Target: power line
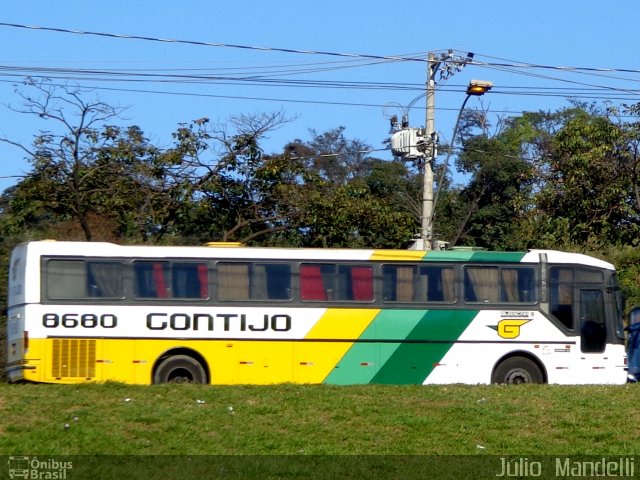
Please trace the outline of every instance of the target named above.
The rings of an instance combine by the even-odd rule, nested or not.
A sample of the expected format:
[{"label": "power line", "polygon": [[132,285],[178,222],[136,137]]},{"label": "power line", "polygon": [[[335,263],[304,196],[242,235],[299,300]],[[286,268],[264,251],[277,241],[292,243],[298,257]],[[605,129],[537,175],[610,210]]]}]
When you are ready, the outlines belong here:
[{"label": "power line", "polygon": [[[615,72],[620,73],[640,73],[640,69],[635,69],[592,67],[562,66],[558,66],[521,62],[513,60],[500,59],[499,57],[492,57],[476,53],[470,64],[481,66],[504,67],[528,69],[544,69],[568,72],[574,72],[611,73]],[[477,60],[477,56],[484,56],[488,58],[493,58],[503,60],[510,63],[498,62],[484,62]]]},{"label": "power line", "polygon": [[[424,62],[423,53],[418,53],[407,56],[389,56],[309,50],[255,46],[188,40],[160,38],[156,37],[88,31],[0,22],[0,26],[79,35],[88,35],[112,38],[182,44],[201,46],[235,48],[250,50],[267,51],[313,55],[322,55],[337,56],[352,59],[365,59],[388,62],[393,61],[414,61]],[[469,63],[476,66],[506,71],[512,73],[528,75],[545,79],[592,87],[635,95],[640,94],[638,90],[626,89],[604,85],[595,85],[560,78],[515,71],[511,69],[550,69],[558,71],[600,75],[604,72],[640,73],[638,69],[597,68],[591,67],[557,66],[512,61],[492,62],[482,62],[475,56]],[[347,82],[339,86],[337,82],[329,82],[291,81],[291,85],[314,86],[323,86],[352,88],[353,83]],[[235,81],[250,82],[262,82],[278,84],[278,80],[263,77],[264,71],[260,77],[254,75],[249,78],[234,78]],[[282,76],[309,72],[309,70],[292,70],[279,72]],[[196,81],[219,81],[224,79],[210,76],[198,77]],[[76,70],[77,74],[97,74],[97,72]],[[387,85],[373,88],[391,88]],[[161,75],[148,73],[145,75]],[[119,75],[126,75],[124,71]],[[141,72],[135,75],[143,75]],[[335,67],[326,67],[330,69]]]},{"label": "power line", "polygon": [[[26,77],[44,79],[56,79],[60,80],[137,83],[150,83],[199,85],[210,84],[223,85],[256,85],[277,87],[380,90],[388,90],[421,92],[424,87],[420,84],[361,81],[332,81],[309,79],[288,80],[254,76],[244,77],[198,74],[183,74],[175,73],[167,74],[144,70],[98,69],[86,69],[51,67],[12,66],[0,66],[0,77]],[[511,86],[505,85],[493,90],[492,94],[503,95],[510,95],[615,100],[629,100],[640,95],[640,91],[581,84],[581,88]],[[439,87],[440,92],[461,92],[466,87],[459,85],[453,85],[446,87]],[[595,94],[604,90],[610,92],[605,96]],[[102,87],[86,87],[98,89]],[[171,71],[180,72],[175,69]]]},{"label": "power line", "polygon": [[270,47],[256,46],[187,40],[174,39],[135,35],[87,31],[19,24],[0,22],[0,26],[34,30],[48,31],[62,33],[124,39],[167,43],[184,44],[198,46],[235,48],[239,49],[278,52],[311,55],[321,55],[356,58],[364,58],[381,60],[404,61],[417,61],[424,62],[424,59],[408,57],[388,56],[348,53],[343,53],[324,51],[304,50]]},{"label": "power line", "polygon": [[[365,103],[297,99],[233,95],[227,95],[159,90],[142,89],[109,87],[93,85],[79,85],[79,87],[88,90],[122,92],[158,95],[178,96],[189,97],[255,101],[300,104],[355,107],[374,108],[386,108],[390,107],[389,103]],[[483,112],[504,115],[519,115],[531,110],[489,109],[483,109]],[[547,96],[578,99],[594,99],[599,97],[579,95],[559,94],[542,94],[538,96]],[[460,108],[446,107],[436,107],[435,110],[442,112],[458,112]],[[65,87],[69,85],[52,83],[50,85],[54,87]],[[8,83],[15,84],[14,81],[0,79],[0,83]],[[425,106],[417,106],[413,108],[419,110],[424,110]],[[620,115],[624,118],[635,118],[634,116],[628,115]],[[499,91],[492,91],[492,94],[500,94]],[[515,95],[528,95],[525,93],[518,93]],[[449,89],[452,92],[458,90]]]},{"label": "power line", "polygon": [[[423,52],[409,56],[389,56],[368,54],[296,49],[223,43],[219,42],[210,42],[136,35],[99,32],[21,24],[0,22],[0,27],[5,27],[54,32],[69,34],[154,42],[182,44],[198,46],[233,48],[238,49],[312,55],[321,55],[341,57],[392,61],[425,62],[426,52]],[[485,62],[477,60],[477,56],[468,62],[471,65],[481,66],[526,69],[546,69],[567,72],[616,73],[640,73],[640,69],[564,66],[558,66],[515,61],[499,62]],[[499,58],[484,55],[488,58]]]}]

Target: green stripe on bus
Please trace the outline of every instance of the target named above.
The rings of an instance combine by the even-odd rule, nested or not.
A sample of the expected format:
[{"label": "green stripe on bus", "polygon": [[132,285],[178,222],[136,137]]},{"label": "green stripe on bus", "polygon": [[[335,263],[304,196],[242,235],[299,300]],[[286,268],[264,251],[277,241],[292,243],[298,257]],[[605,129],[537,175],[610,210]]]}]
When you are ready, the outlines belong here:
[{"label": "green stripe on bus", "polygon": [[[433,364],[439,361],[476,315],[478,311],[446,310],[382,310],[327,377],[324,383],[335,384],[356,384],[379,383],[404,384],[408,383],[421,384],[433,368]],[[443,341],[447,343],[431,343]]]},{"label": "green stripe on bus", "polygon": [[398,347],[400,343],[379,343],[374,340],[396,340],[401,341],[411,333],[422,319],[425,311],[417,310],[382,310],[373,320],[358,339],[364,342],[356,341],[325,380],[325,383],[336,384],[368,384],[393,354]]},{"label": "green stripe on bus", "polygon": [[[422,318],[406,338],[406,342],[399,344],[391,356],[372,379],[371,383],[398,384],[422,384],[435,367],[442,359],[462,333],[466,329],[478,312],[466,310],[430,310],[425,312]],[[388,311],[389,315],[395,315],[400,312]]]},{"label": "green stripe on bus", "polygon": [[494,262],[498,263],[507,262],[520,262],[526,253],[522,252],[494,252],[490,251],[456,250],[445,250],[443,251],[429,251],[423,258],[424,261],[462,261],[485,262]]}]

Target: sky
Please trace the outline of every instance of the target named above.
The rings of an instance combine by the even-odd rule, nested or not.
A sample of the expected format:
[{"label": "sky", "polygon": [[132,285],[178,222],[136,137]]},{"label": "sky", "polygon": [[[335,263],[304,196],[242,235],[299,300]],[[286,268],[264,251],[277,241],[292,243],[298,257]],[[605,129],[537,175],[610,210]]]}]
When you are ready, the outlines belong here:
[{"label": "sky", "polygon": [[[490,0],[484,3],[464,0],[382,1],[247,0],[240,2],[192,0],[188,2],[114,0],[106,2],[32,0],[27,2],[11,2],[0,15],[0,118],[0,137],[29,146],[35,134],[56,128],[52,121],[14,111],[23,105],[17,90],[27,93],[26,78],[49,78],[52,83],[82,86],[85,97],[126,109],[117,125],[138,125],[155,146],[171,147],[171,134],[181,124],[205,117],[215,124],[225,124],[234,116],[281,112],[290,119],[261,143],[266,153],[278,153],[290,140],[310,141],[312,129],[320,133],[342,126],[346,137],[367,143],[377,158],[392,159],[384,141],[389,138],[389,115],[408,113],[411,127],[424,126],[424,95],[427,53],[446,54],[450,49],[457,59],[473,52],[473,62],[443,78],[437,77],[435,127],[443,141],[449,140],[470,79],[490,80],[495,87],[483,97],[470,99],[466,107],[488,109],[491,121],[525,111],[554,110],[568,105],[569,97],[589,102],[640,103],[640,56],[637,51],[640,11],[637,2],[616,0],[606,2],[591,0]],[[22,149],[0,143],[0,192],[18,182],[31,169]],[[439,73],[452,63],[442,62]]]}]

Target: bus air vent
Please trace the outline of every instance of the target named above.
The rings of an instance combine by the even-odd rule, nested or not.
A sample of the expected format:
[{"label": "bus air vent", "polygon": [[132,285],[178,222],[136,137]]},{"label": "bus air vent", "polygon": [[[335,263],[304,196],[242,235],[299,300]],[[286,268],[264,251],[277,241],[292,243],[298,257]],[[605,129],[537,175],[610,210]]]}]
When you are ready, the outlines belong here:
[{"label": "bus air vent", "polygon": [[52,376],[56,378],[91,378],[95,376],[96,353],[96,340],[74,339],[53,339],[52,366]]}]

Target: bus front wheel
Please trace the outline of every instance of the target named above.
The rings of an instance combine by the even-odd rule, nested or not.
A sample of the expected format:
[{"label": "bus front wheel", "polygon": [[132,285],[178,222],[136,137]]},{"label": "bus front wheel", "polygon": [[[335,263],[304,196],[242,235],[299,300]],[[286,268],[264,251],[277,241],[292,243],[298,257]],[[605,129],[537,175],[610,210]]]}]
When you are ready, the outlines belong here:
[{"label": "bus front wheel", "polygon": [[539,367],[530,359],[523,357],[511,357],[500,363],[495,369],[492,375],[492,383],[497,384],[518,384],[535,383],[537,384],[544,383],[544,377]]},{"label": "bus front wheel", "polygon": [[168,357],[161,361],[155,371],[153,379],[153,384],[176,383],[191,383],[202,384],[207,383],[207,377],[205,369],[199,361],[187,355],[176,355]]}]

